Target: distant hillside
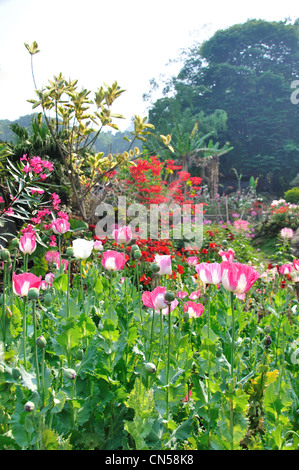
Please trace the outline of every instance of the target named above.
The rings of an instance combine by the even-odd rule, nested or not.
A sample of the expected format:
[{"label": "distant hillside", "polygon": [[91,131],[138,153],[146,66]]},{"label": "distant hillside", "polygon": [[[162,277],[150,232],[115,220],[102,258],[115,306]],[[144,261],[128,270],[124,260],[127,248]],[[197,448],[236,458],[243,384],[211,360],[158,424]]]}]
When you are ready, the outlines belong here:
[{"label": "distant hillside", "polygon": [[5,141],[14,141],[14,135],[9,126],[14,123],[18,123],[21,126],[26,128],[26,129],[30,128],[32,120],[37,114],[38,113],[33,113],[33,114],[22,116],[16,120],[12,121],[6,119],[4,120],[0,120],[0,140]]},{"label": "distant hillside", "polygon": [[[103,131],[100,135],[94,146],[94,151],[99,152],[104,152],[104,154],[115,153],[121,153],[128,150],[129,145],[128,141],[124,140],[125,136],[129,138],[131,137],[129,130],[122,132],[113,133],[110,131]],[[10,127],[13,123],[17,123],[21,126],[27,128],[25,129],[30,129],[32,120],[38,114],[33,112],[33,114],[22,116],[14,121],[6,120],[0,120],[0,141],[9,142],[9,141],[14,142],[15,140],[15,136]],[[138,140],[134,145],[141,149],[142,143]]]}]

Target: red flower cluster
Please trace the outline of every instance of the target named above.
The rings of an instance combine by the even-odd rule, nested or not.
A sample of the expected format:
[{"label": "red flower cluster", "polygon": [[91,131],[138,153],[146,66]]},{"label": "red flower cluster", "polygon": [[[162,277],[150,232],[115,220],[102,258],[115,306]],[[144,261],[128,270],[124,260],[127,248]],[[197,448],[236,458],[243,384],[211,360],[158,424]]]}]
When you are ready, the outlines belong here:
[{"label": "red flower cluster", "polygon": [[[190,173],[181,170],[182,166],[174,164],[174,160],[168,160],[165,162],[161,162],[156,155],[148,159],[140,159],[136,160],[136,166],[130,168],[130,177],[127,181],[127,185],[134,186],[137,190],[137,197],[141,203],[148,204],[155,204],[168,203],[172,201],[179,204],[188,203],[192,204],[202,181],[201,177],[191,177]],[[177,179],[169,183],[164,179],[163,174],[167,175],[170,171],[172,173],[177,170]]]}]

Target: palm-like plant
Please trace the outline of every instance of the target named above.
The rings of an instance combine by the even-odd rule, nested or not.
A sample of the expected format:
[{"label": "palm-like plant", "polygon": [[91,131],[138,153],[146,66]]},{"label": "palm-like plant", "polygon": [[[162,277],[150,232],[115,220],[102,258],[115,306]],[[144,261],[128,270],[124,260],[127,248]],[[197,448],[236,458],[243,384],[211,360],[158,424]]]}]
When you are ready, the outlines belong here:
[{"label": "palm-like plant", "polygon": [[56,143],[52,137],[47,125],[43,122],[41,113],[32,119],[31,128],[28,129],[17,123],[13,123],[9,126],[14,135],[13,141],[7,142],[6,147],[7,155],[13,160],[18,160],[25,154],[32,156],[39,156],[42,158],[47,158],[53,161],[59,159],[59,154]]}]

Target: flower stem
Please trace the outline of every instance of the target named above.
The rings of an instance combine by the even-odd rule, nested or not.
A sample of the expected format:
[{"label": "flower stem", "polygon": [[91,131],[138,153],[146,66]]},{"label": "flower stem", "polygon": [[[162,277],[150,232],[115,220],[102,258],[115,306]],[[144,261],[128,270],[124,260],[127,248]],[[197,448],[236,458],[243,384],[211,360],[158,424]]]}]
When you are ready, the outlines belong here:
[{"label": "flower stem", "polygon": [[25,371],[27,371],[27,366],[26,361],[27,363],[26,356],[26,347],[27,329],[27,317],[26,319],[27,311],[27,298],[25,295],[23,298],[23,349],[24,367]]},{"label": "flower stem", "polygon": [[69,318],[70,312],[69,299],[70,301],[70,283],[71,265],[71,259],[69,259],[68,268],[68,275],[67,292],[67,318]]},{"label": "flower stem", "polygon": [[82,262],[83,261],[79,260],[80,264],[80,299],[82,302],[84,297],[83,292],[83,271]]},{"label": "flower stem", "polygon": [[231,301],[231,305],[232,323],[231,346],[231,388],[230,392],[231,394],[229,402],[230,402],[230,423],[231,445],[231,450],[235,449],[234,448],[233,434],[234,432],[234,407],[233,403],[234,383],[234,359],[235,337],[235,326],[234,303],[234,293],[230,291]]},{"label": "flower stem", "polygon": [[36,338],[37,340],[36,327],[36,302],[34,299],[32,302],[32,315],[33,319],[34,335],[34,348],[35,360],[36,376],[38,392],[40,393],[40,380],[39,371],[38,356]]},{"label": "flower stem", "polygon": [[232,325],[231,344],[231,381],[233,381],[234,369],[234,358],[235,338],[235,323],[234,304],[234,294],[235,293],[231,292],[231,307],[232,321]]},{"label": "flower stem", "polygon": [[170,352],[171,332],[171,305],[169,301],[168,310],[168,342],[167,359],[166,378],[167,393],[166,400],[166,419],[168,419],[169,407],[169,380],[170,360]]},{"label": "flower stem", "polygon": [[155,321],[155,312],[154,308],[152,314],[151,331],[150,342],[150,346],[149,361],[151,361],[152,354],[153,342],[154,325]]},{"label": "flower stem", "polygon": [[6,294],[7,274],[7,263],[8,262],[4,261],[3,284],[3,303],[2,307],[3,323],[3,343],[4,353],[6,349]]}]

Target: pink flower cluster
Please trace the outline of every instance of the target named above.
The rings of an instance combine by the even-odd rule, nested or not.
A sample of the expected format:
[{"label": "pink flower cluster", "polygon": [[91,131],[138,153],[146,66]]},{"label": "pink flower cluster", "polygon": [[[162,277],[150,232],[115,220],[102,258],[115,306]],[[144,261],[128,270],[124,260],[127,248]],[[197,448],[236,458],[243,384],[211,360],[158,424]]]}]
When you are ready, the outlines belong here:
[{"label": "pink flower cluster", "polygon": [[240,263],[229,261],[222,261],[222,263],[200,263],[195,268],[199,277],[204,284],[215,284],[217,285],[221,283],[225,289],[239,295],[243,295],[251,288],[254,283],[260,276],[258,272],[252,267]]},{"label": "pink flower cluster", "polygon": [[294,233],[292,229],[290,228],[284,227],[286,228],[281,229],[280,234],[281,237],[285,239],[291,239],[294,235]]},{"label": "pink flower cluster", "polygon": [[32,172],[34,176],[40,175],[39,176],[41,180],[45,180],[48,176],[53,170],[53,164],[50,162],[46,160],[41,159],[39,156],[35,156],[31,158],[28,158],[26,154],[22,156],[21,161],[25,161],[26,165],[23,166],[22,170],[25,174],[26,173]]},{"label": "pink flower cluster", "polygon": [[293,259],[293,261],[292,263],[288,263],[281,265],[278,269],[280,274],[288,276],[289,275],[292,277],[295,282],[299,282],[299,276],[297,273],[299,270],[299,259]]},{"label": "pink flower cluster", "polygon": [[246,221],[241,219],[237,219],[239,220],[235,220],[233,224],[235,229],[238,231],[248,231],[249,226],[249,222]]},{"label": "pink flower cluster", "polygon": [[60,263],[60,256],[58,251],[49,251],[45,254],[45,258],[48,264],[51,265],[56,265],[57,268],[59,268],[62,266],[63,266],[63,270],[67,270],[68,265],[68,261],[63,259],[62,259]]}]

